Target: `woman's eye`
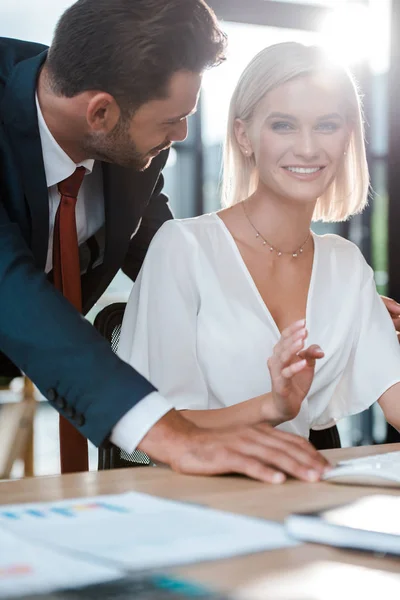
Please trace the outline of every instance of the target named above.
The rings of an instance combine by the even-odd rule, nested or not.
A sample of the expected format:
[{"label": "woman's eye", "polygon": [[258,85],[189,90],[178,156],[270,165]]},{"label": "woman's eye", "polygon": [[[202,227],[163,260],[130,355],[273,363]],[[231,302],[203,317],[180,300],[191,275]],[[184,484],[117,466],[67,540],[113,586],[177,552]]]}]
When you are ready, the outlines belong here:
[{"label": "woman's eye", "polygon": [[291,123],[285,122],[276,122],[272,124],[272,129],[276,131],[288,131],[293,129],[293,125]]},{"label": "woman's eye", "polygon": [[329,132],[333,132],[338,130],[340,126],[339,125],[338,123],[332,122],[323,122],[319,124],[318,123],[317,129],[321,131]]}]

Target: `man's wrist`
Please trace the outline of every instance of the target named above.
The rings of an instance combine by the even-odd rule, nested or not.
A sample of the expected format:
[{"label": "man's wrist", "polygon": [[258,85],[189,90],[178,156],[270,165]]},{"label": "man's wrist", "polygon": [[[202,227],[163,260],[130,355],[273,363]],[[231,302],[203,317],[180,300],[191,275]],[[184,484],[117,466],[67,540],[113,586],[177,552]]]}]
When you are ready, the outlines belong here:
[{"label": "man's wrist", "polygon": [[174,463],[175,458],[184,452],[184,451],[190,444],[192,439],[200,430],[195,424],[186,419],[176,410],[172,409],[156,422],[143,438],[138,447],[142,451],[149,455],[153,460],[165,463],[170,465]]},{"label": "man's wrist", "polygon": [[131,453],[138,448],[139,444],[148,431],[168,412],[171,410],[172,406],[170,402],[157,392],[152,392],[131,408],[115,425],[111,433],[111,442],[122,449],[127,453]]}]

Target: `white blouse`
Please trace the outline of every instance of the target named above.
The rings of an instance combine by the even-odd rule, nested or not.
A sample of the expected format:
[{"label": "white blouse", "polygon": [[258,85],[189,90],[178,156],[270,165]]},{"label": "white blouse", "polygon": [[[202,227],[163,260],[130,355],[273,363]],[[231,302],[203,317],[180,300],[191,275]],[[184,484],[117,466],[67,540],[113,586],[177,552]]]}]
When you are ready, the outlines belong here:
[{"label": "white blouse", "polygon": [[[177,409],[214,409],[235,404],[271,391],[270,375],[266,363],[280,337],[280,333],[251,276],[229,231],[217,214],[213,213],[196,218],[166,222],[153,239],[129,300],[123,323],[119,351],[120,357],[131,364],[154,384]],[[356,245],[336,235],[313,236],[315,249],[306,313],[308,336],[307,344],[320,344],[326,356],[317,362],[313,383],[297,417],[278,428],[308,437],[310,428],[321,429],[328,427],[340,418],[363,411],[377,400],[385,391],[400,380],[400,349],[390,317],[376,290],[372,270],[367,264]]]}]

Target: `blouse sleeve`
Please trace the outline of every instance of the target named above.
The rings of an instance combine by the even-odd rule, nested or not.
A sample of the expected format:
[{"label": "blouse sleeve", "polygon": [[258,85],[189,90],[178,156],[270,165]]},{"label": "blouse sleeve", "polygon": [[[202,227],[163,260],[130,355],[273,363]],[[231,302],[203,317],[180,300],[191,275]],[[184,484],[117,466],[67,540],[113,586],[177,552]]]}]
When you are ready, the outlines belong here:
[{"label": "blouse sleeve", "polygon": [[378,400],[383,393],[395,384],[400,382],[400,347],[394,327],[388,312],[376,290],[373,272],[360,253],[359,257],[362,262],[362,283],[358,300],[358,320],[355,334],[353,340],[350,357],[330,405],[320,419],[320,423],[326,422],[330,419],[339,419],[365,410]]},{"label": "blouse sleeve", "polygon": [[208,400],[207,387],[197,360],[196,343],[197,316],[200,302],[195,280],[196,243],[183,230],[178,221],[169,221],[163,225],[152,240],[141,270],[133,287],[125,312],[118,351],[119,356],[129,363],[152,383],[178,409],[208,409]]}]

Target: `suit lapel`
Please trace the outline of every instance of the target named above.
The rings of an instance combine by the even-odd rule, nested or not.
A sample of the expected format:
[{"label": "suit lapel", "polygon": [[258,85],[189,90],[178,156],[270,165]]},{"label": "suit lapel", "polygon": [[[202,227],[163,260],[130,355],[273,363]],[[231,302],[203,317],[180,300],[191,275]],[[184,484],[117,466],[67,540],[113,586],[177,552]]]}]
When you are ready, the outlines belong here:
[{"label": "suit lapel", "polygon": [[141,216],[141,207],[137,205],[138,200],[134,197],[135,193],[132,170],[107,163],[102,163],[103,171],[103,182],[105,209],[105,243],[104,266],[108,269],[114,270],[119,268],[128,248],[134,222]]},{"label": "suit lapel", "polygon": [[165,160],[165,156],[153,160],[151,166],[143,172],[139,172],[107,163],[102,163],[103,175],[103,186],[105,206],[105,247],[103,264],[89,272],[83,277],[82,284],[84,303],[84,312],[86,313],[107,287],[115,275],[122,266],[128,250],[131,237],[135,232],[139,225],[152,195]]},{"label": "suit lapel", "polygon": [[136,222],[139,218],[136,213],[141,214],[140,206],[135,205],[132,187],[132,171],[109,163],[102,163],[103,188],[105,208],[105,227],[95,237],[100,247],[104,246],[104,256],[102,264],[88,271],[82,278],[83,311],[84,315],[103,293],[121,267],[129,246],[130,239]]},{"label": "suit lapel", "polygon": [[107,163],[103,163],[103,181],[105,205],[106,240],[104,264],[109,268],[120,268],[128,249],[130,240],[137,228],[151,198],[165,160],[165,155],[154,158],[149,167],[143,171],[136,171]]},{"label": "suit lapel", "polygon": [[44,268],[47,253],[48,241],[48,227],[49,219],[48,196],[37,117],[35,98],[36,84],[40,69],[46,57],[46,51],[30,59],[23,61],[16,66],[6,86],[1,107],[2,118],[4,122],[11,146],[16,157],[24,192],[29,208],[31,223],[31,248],[38,266]]}]

